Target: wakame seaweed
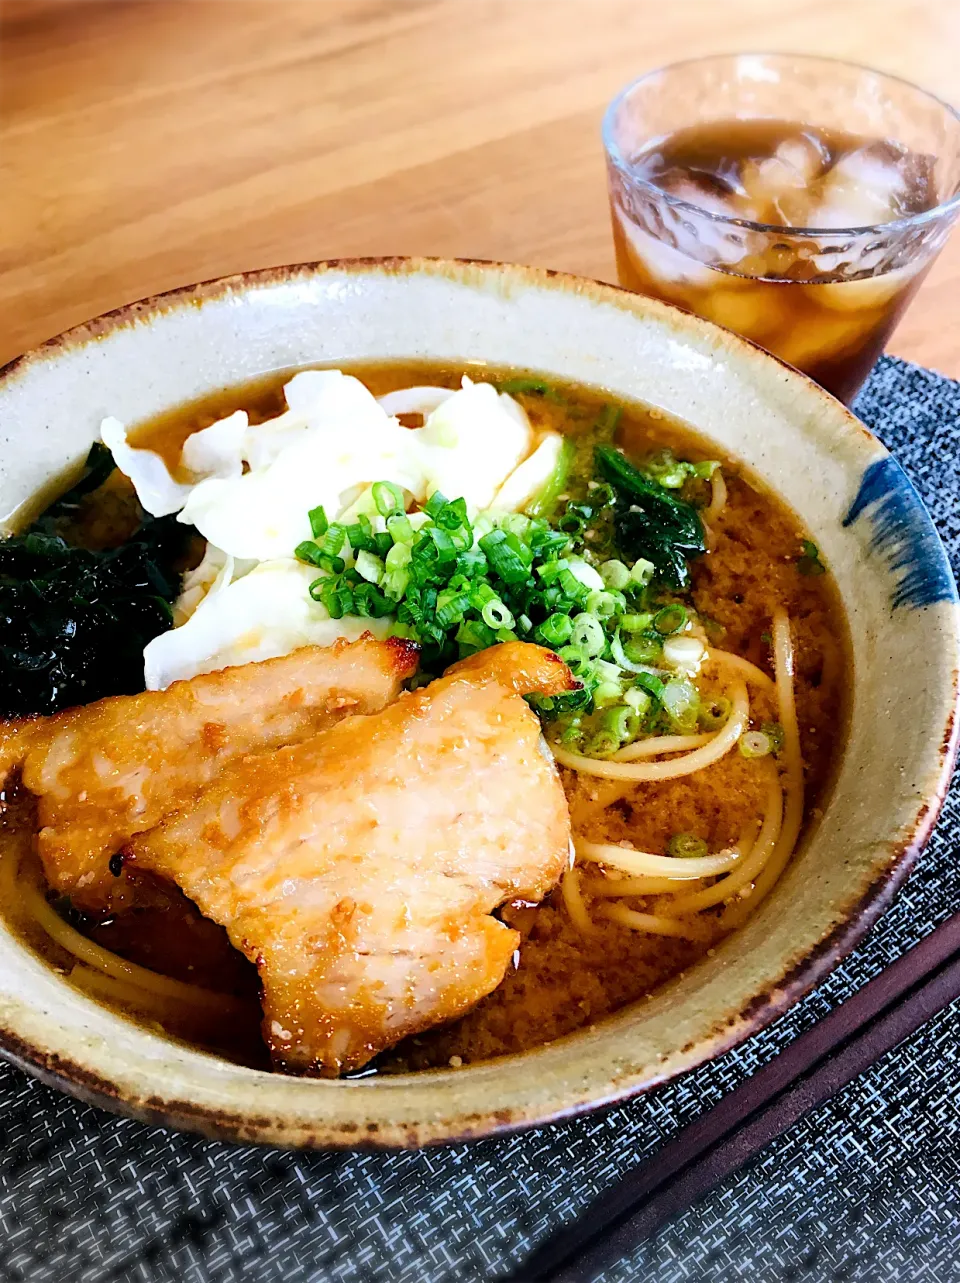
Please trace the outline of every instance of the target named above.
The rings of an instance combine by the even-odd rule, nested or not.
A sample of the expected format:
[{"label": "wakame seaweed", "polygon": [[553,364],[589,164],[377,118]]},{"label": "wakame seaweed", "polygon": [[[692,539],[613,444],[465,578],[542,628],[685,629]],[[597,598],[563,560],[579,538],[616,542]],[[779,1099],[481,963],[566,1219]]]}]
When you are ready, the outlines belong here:
[{"label": "wakame seaweed", "polygon": [[595,461],[598,472],[616,491],[617,498],[614,510],[614,530],[616,543],[622,557],[632,561],[641,558],[653,564],[656,579],[676,590],[688,589],[690,580],[687,559],[705,552],[703,525],[695,508],[640,472],[614,446],[600,445],[595,448]]},{"label": "wakame seaweed", "polygon": [[68,542],[61,532],[87,498],[105,482],[115,468],[111,453],[99,443],[90,450],[81,480],[47,508],[25,533],[0,541],[0,670],[3,678],[0,715],[10,717],[50,713],[109,695],[135,693],[143,689],[143,648],[149,640],[172,626],[171,604],[180,590],[180,565],[191,532],[172,517],[155,519],[145,514],[134,535],[118,547],[94,551]]}]

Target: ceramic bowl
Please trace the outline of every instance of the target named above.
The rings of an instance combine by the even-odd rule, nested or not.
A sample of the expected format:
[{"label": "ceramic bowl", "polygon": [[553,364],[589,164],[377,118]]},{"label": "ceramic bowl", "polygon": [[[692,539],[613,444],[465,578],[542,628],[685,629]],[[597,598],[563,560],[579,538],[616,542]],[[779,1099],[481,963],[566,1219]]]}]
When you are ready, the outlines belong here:
[{"label": "ceramic bowl", "polygon": [[901,469],[856,418],[814,384],[748,343],[691,315],[607,285],[523,267],[423,260],[356,260],[270,270],[188,288],[120,310],[60,336],[0,373],[0,512],[9,515],[69,465],[80,462],[106,414],[134,422],[208,392],[278,368],[362,358],[428,358],[527,367],[648,402],[690,422],[778,491],[812,532],[838,582],[851,625],[854,686],[849,742],[822,818],[767,901],[740,932],[649,1000],[596,1026],[529,1053],[463,1069],[345,1082],[294,1079],[238,1067],[157,1037],[80,995],[0,927],[0,1048],[16,1064],[67,1091],[139,1118],[216,1136],[294,1146],[411,1145],[479,1136],[554,1119],[638,1093],[720,1053],[764,1025],[823,977],[886,907],[930,832],[945,792],[955,752],[958,636],[957,592],[933,526]]}]

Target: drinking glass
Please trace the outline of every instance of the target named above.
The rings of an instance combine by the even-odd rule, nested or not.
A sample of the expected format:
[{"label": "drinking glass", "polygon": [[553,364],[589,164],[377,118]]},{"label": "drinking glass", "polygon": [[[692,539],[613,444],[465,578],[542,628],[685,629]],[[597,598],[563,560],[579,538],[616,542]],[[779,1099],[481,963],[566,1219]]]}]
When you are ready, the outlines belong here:
[{"label": "drinking glass", "polygon": [[[739,333],[810,375],[844,402],[852,400],[943,245],[960,209],[960,114],[936,97],[896,77],[830,59],[797,55],[747,54],[709,57],[677,64],[646,74],[622,90],[607,108],[603,128],[619,280],[625,287],[679,305]],[[670,194],[641,173],[636,161],[655,143],[679,130],[728,120],[776,120],[898,143],[917,156],[930,158],[934,207],[870,227],[784,227],[724,214]]]}]

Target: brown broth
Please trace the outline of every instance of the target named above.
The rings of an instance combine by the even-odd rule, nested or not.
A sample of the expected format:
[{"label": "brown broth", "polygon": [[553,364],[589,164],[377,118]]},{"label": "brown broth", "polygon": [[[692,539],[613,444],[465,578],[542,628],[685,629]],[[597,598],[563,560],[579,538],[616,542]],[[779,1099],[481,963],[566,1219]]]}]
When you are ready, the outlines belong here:
[{"label": "brown broth", "polygon": [[[768,633],[773,607],[781,604],[791,613],[796,653],[796,690],[807,791],[806,832],[815,822],[839,758],[845,726],[849,672],[846,622],[831,576],[805,577],[796,567],[806,533],[794,515],[736,460],[722,458],[729,494],[728,505],[713,526],[714,548],[693,563],[693,603],[710,624],[714,644],[738,652],[772,674]],[[457,1022],[406,1041],[376,1062],[380,1072],[395,1072],[484,1059],[533,1047],[593,1023],[650,992],[698,960],[709,945],[642,935],[600,918],[594,935],[580,935],[555,891],[541,906],[504,906],[500,916],[522,934],[518,963],[498,989]],[[704,772],[666,783],[622,786],[563,770],[574,830],[596,841],[622,841],[657,852],[678,832],[697,833],[714,850],[735,841],[744,823],[760,811],[761,782],[751,763],[734,751]],[[168,1033],[244,1063],[265,1066],[265,1052],[255,1027],[259,1014],[255,969],[231,948],[225,932],[207,920],[174,888],[150,905],[102,923],[78,922],[81,931],[121,956],[165,974],[244,999],[249,1009],[229,1038],[213,1038],[176,1020],[164,1024]],[[175,461],[186,435],[242,407],[255,423],[283,409],[282,387],[294,371],[286,370],[181,407],[142,426],[136,440]],[[667,446],[686,459],[717,458],[717,451],[685,425],[658,410],[634,403],[625,405],[617,440],[634,456]],[[533,394],[519,397],[536,427],[561,430],[575,437],[588,433],[610,398],[601,391],[552,381],[566,405]],[[465,367],[407,363],[353,364],[341,367],[363,379],[377,395],[412,384],[457,385]],[[66,975],[74,960],[39,931],[17,902],[16,883],[0,877],[0,911],[26,941]],[[0,869],[16,840],[18,810],[12,807],[0,836]],[[771,698],[753,695],[752,726],[777,718]],[[522,377],[528,373],[475,366],[467,367],[473,377]]]}]

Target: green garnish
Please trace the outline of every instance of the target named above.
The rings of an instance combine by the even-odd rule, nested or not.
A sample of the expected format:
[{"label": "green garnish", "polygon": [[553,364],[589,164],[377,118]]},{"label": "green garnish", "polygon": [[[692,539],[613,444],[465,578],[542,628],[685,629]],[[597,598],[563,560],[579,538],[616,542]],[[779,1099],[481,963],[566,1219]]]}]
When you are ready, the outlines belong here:
[{"label": "green garnish", "polygon": [[818,576],[826,573],[826,566],[822,563],[817,545],[810,540],[802,540],[802,554],[796,561],[797,570],[801,574],[808,576]]},{"label": "green garnish", "polygon": [[0,659],[4,674],[0,711],[5,717],[46,714],[111,695],[140,692],[144,687],[143,650],[146,643],[172,626],[171,604],[179,593],[182,561],[191,533],[173,517],[153,518],[143,513],[134,535],[119,546],[95,551],[77,546],[65,537],[86,499],[107,480],[115,467],[111,452],[98,442],[90,450],[81,479],[43,513],[25,533],[0,541]]},{"label": "green garnish", "polygon": [[701,704],[698,718],[701,729],[706,732],[712,732],[719,731],[726,723],[729,717],[731,709],[731,701],[726,697],[718,697]]},{"label": "green garnish", "polygon": [[705,553],[703,525],[696,510],[665,487],[647,477],[612,446],[600,445],[595,448],[595,460],[598,471],[616,490],[618,498],[614,521],[615,538],[619,551],[634,560],[641,558],[652,563],[655,578],[676,589],[685,589],[690,585],[687,559]]},{"label": "green garnish", "polygon": [[[580,684],[577,690],[549,698],[532,696],[530,702],[552,725],[556,740],[590,756],[606,755],[645,734],[695,730],[700,716],[700,694],[688,678],[663,670],[663,639],[686,628],[689,609],[671,597],[689,581],[685,558],[703,550],[703,531],[696,509],[634,467],[614,447],[594,444],[613,434],[621,409],[611,404],[581,441],[566,439],[553,475],[527,513],[482,512],[471,516],[464,500],[433,493],[417,513],[405,513],[401,488],[386,481],[377,482],[352,507],[361,514],[354,524],[310,522],[315,537],[297,546],[296,557],[321,571],[309,591],[336,619],[348,615],[391,618],[393,631],[420,643],[422,668],[429,673],[496,643],[516,639],[533,641],[557,651]],[[539,380],[517,380],[501,383],[501,390],[548,396],[550,386]]]},{"label": "green garnish", "polygon": [[778,722],[765,722],[761,724],[760,731],[770,740],[773,753],[779,753],[783,746],[784,738],[784,733],[782,725]]},{"label": "green garnish", "polygon": [[673,490],[681,489],[689,479],[709,481],[720,465],[718,461],[711,460],[696,463],[678,459],[670,449],[662,449],[645,459],[642,469],[643,473],[662,487]]},{"label": "green garnish", "polygon": [[535,378],[515,377],[499,381],[495,385],[499,392],[511,395],[519,395],[538,396],[555,403],[562,404],[565,399],[545,380]]},{"label": "green garnish", "polygon": [[678,858],[699,858],[707,855],[708,849],[706,841],[695,835],[687,833],[677,833],[669,841],[667,850],[669,855]]},{"label": "green garnish", "polygon": [[687,622],[687,610],[681,603],[672,603],[657,612],[653,619],[653,627],[656,632],[664,636],[670,635],[679,632]]},{"label": "green garnish", "polygon": [[326,533],[329,524],[324,507],[321,505],[309,511],[308,516],[310,522],[311,530],[314,538],[318,538]]},{"label": "green garnish", "polygon": [[534,501],[526,507],[528,515],[535,517],[547,517],[551,515],[560,495],[566,487],[571,468],[576,452],[573,442],[566,438],[562,444],[558,460],[552,473]]}]

